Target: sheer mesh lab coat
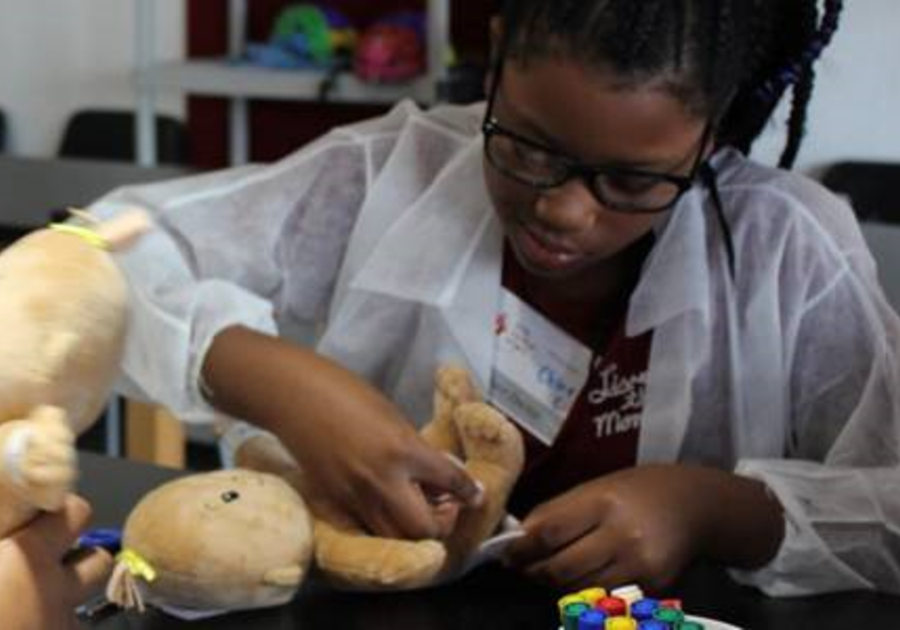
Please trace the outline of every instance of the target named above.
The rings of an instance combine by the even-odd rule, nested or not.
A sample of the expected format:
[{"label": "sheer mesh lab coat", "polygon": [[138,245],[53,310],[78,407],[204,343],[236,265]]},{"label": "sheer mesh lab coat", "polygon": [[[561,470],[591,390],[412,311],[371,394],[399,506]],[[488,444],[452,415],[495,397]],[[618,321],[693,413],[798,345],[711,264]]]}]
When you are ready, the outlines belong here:
[{"label": "sheer mesh lab coat", "polygon": [[[900,592],[900,475],[898,471],[898,321],[877,284],[875,268],[849,208],[819,186],[796,175],[760,166],[725,149],[714,156],[724,207],[736,247],[736,275],[729,274],[722,238],[707,191],[699,186],[684,196],[660,230],[631,301],[626,325],[629,335],[655,329],[639,447],[639,462],[697,462],[763,479],[785,506],[788,534],[775,560],[758,571],[734,574],[772,594],[790,595],[850,588],[882,588]],[[124,393],[161,402],[186,422],[208,422],[216,415],[198,392],[198,371],[214,335],[235,324],[301,341],[311,329],[317,349],[372,381],[418,423],[429,417],[434,366],[443,361],[465,362],[486,388],[494,351],[492,326],[499,300],[502,235],[485,190],[479,124],[484,108],[439,108],[426,113],[405,102],[383,118],[339,129],[274,165],[245,167],[166,183],[115,190],[93,209],[104,217],[136,204],[153,211],[161,228],[119,259],[134,288],[133,312],[121,383]]]}]

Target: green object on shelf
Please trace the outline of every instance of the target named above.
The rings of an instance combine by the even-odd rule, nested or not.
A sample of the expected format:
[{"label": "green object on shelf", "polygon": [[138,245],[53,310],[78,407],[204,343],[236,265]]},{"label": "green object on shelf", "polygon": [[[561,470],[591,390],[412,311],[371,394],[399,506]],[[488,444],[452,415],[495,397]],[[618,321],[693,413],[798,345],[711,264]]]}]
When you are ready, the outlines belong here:
[{"label": "green object on shelf", "polygon": [[321,8],[312,4],[297,4],[283,10],[276,21],[273,30],[273,38],[287,38],[300,33],[305,36],[309,55],[314,61],[325,62],[330,60],[333,54],[330,23],[326,14]]}]

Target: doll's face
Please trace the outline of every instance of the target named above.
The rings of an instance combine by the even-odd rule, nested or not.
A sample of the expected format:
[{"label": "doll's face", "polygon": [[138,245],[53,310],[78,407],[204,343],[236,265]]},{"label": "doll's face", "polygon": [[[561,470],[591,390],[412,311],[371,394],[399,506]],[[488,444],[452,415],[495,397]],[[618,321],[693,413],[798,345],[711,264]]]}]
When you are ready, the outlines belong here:
[{"label": "doll's face", "polygon": [[[491,115],[501,127],[582,165],[621,167],[677,176],[690,176],[704,149],[706,121],[697,117],[660,84],[622,86],[611,73],[583,67],[559,57],[530,60],[526,67],[514,59],[505,61]],[[608,209],[588,188],[582,179],[575,177],[553,188],[537,189],[503,173],[489,160],[485,160],[485,174],[489,194],[518,260],[530,273],[547,278],[566,278],[614,257],[650,231],[667,213],[625,213]],[[510,148],[511,160],[542,160],[541,156],[523,155]]]}]

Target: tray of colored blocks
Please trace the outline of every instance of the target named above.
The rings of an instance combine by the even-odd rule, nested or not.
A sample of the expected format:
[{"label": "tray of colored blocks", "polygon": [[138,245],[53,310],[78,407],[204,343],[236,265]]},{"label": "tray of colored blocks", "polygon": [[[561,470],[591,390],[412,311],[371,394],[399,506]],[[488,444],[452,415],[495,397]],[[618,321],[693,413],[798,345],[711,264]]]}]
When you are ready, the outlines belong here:
[{"label": "tray of colored blocks", "polygon": [[638,586],[625,586],[609,591],[599,587],[590,588],[562,597],[558,603],[561,625],[559,630],[741,630],[735,626],[718,621],[686,614],[679,600],[671,599],[655,599],[646,597]]}]

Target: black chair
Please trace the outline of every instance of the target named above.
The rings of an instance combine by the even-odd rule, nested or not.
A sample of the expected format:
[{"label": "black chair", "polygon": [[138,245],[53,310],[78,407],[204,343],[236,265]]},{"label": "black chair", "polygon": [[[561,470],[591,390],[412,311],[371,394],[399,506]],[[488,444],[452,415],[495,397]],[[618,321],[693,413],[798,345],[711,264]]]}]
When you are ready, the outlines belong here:
[{"label": "black chair", "polygon": [[900,178],[900,163],[867,162],[859,161],[847,161],[834,164],[825,171],[821,179],[822,183],[834,192],[848,196],[857,215],[860,220],[885,223],[900,224],[900,207],[896,200],[896,188]]},{"label": "black chair", "polygon": [[[135,113],[125,110],[83,110],[73,114],[66,125],[58,155],[62,157],[89,158],[128,161],[133,162],[136,158],[135,125]],[[184,123],[170,116],[156,115],[156,124],[157,161],[162,164],[184,165],[188,163],[188,134]]]}]

